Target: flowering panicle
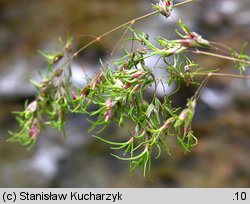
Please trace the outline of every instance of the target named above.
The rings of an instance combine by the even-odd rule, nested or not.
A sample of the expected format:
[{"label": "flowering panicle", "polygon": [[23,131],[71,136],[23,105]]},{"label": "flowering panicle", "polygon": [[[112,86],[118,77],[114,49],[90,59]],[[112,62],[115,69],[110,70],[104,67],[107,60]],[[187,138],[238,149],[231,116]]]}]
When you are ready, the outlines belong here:
[{"label": "flowering panicle", "polygon": [[[124,26],[118,27],[96,39],[73,54],[71,46],[73,37],[68,35],[66,43],[59,39],[60,47],[55,49],[55,53],[40,52],[49,64],[41,82],[32,81],[38,91],[35,100],[26,103],[23,111],[15,112],[21,129],[16,132],[10,132],[11,136],[10,141],[17,142],[30,147],[35,143],[42,129],[47,126],[55,128],[64,133],[66,118],[69,113],[87,114],[89,120],[92,124],[90,131],[96,130],[97,135],[112,123],[116,123],[120,127],[127,125],[131,130],[130,124],[134,125],[128,139],[124,142],[119,139],[115,142],[109,141],[98,136],[95,137],[112,146],[112,150],[124,150],[122,155],[111,154],[119,159],[130,161],[130,171],[133,172],[137,167],[141,167],[144,175],[151,172],[151,161],[154,155],[159,158],[163,150],[167,155],[171,155],[167,142],[167,137],[174,136],[186,153],[199,143],[192,130],[192,122],[194,117],[196,104],[201,90],[212,74],[211,70],[203,71],[190,57],[190,53],[198,53],[200,48],[208,50],[214,45],[197,33],[190,30],[188,26],[179,20],[178,25],[184,34],[175,31],[180,36],[176,39],[171,39],[160,37],[153,38],[146,33],[134,30],[132,24],[140,19],[159,13],[166,17],[170,16],[174,6],[172,0],[161,0],[156,4],[152,5],[156,11],[144,16],[128,22],[125,26],[129,26],[123,36],[128,32],[132,33],[131,41],[132,46],[130,50],[123,49],[124,53],[120,58],[105,64],[101,63],[102,67],[84,87],[78,87],[72,82],[70,61],[81,51],[98,40]],[[174,84],[178,88],[181,84],[199,86],[197,91],[193,97],[187,99],[186,108],[174,107],[171,100],[172,96],[182,90],[178,89],[170,93],[166,93],[165,88]],[[246,55],[244,45],[240,53],[229,50],[230,56],[223,57],[239,63],[236,67],[242,73],[250,64],[250,56]],[[166,72],[160,76],[156,76],[155,72],[157,68]],[[162,86],[163,96],[158,98],[158,86]],[[158,59],[153,65],[146,60]],[[197,76],[207,75],[203,81]],[[213,56],[221,57],[221,55],[209,54]]]}]

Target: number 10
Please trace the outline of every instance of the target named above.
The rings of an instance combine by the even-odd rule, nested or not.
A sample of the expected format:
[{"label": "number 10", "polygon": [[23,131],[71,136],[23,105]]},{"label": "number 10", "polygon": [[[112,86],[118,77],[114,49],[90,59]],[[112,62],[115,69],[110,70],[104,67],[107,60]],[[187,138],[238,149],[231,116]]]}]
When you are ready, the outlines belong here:
[{"label": "number 10", "polygon": [[246,200],[246,192],[240,192],[242,193],[236,192],[238,193],[235,193],[237,201],[238,200]]}]

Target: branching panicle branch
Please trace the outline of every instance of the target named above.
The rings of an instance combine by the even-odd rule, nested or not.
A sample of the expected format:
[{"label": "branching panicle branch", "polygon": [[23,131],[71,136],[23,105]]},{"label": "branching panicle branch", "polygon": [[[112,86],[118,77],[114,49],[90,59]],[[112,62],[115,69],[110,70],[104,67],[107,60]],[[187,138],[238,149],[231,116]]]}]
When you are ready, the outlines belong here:
[{"label": "branching panicle branch", "polygon": [[[172,0],[160,0],[157,4],[153,5],[154,12],[145,15],[134,19],[119,26],[101,35],[73,53],[71,47],[73,38],[69,35],[65,43],[60,39],[60,45],[55,53],[40,52],[48,62],[47,72],[41,83],[32,80],[37,89],[36,99],[26,104],[24,110],[16,113],[20,128],[19,132],[10,132],[11,136],[9,140],[30,147],[35,144],[42,129],[47,126],[53,127],[64,133],[64,127],[67,115],[71,113],[85,114],[96,119],[93,121],[89,120],[92,124],[91,131],[96,129],[98,134],[108,127],[113,120],[119,127],[124,126],[127,121],[133,122],[134,127],[129,130],[130,134],[126,142],[111,142],[99,136],[95,137],[110,145],[113,150],[124,150],[123,155],[111,154],[117,158],[129,161],[131,172],[138,167],[142,168],[144,175],[151,170],[151,158],[159,158],[162,152],[171,155],[166,139],[173,134],[186,153],[199,143],[192,129],[192,123],[197,102],[202,91],[212,76],[250,79],[250,76],[243,75],[250,64],[250,56],[245,54],[245,45],[239,54],[220,43],[220,47],[227,48],[228,54],[224,55],[218,54],[213,51],[219,43],[211,42],[189,28],[180,19],[177,23],[179,30],[177,39],[168,39],[161,37],[154,38],[145,33],[133,29],[133,25],[137,22],[157,14],[161,14],[167,17],[171,15],[172,9],[193,1],[189,0],[175,5]],[[83,87],[77,87],[72,81],[70,64],[77,55],[91,45],[101,40],[110,34],[122,28],[126,29],[121,38],[114,47],[112,54],[120,47],[120,43],[128,33],[132,34],[131,42],[132,50],[124,50],[124,54],[120,58],[108,63],[101,63],[102,69]],[[239,69],[240,75],[220,73],[215,70],[204,70],[186,54],[200,54],[230,60],[236,64],[235,68]],[[175,107],[171,100],[171,96],[177,92],[175,91],[159,99],[156,92],[157,87],[161,84],[163,88],[184,82],[187,87],[191,85],[198,87],[194,96],[187,99],[186,108]],[[155,77],[154,72],[155,67],[147,66],[146,59],[157,56],[164,63],[165,77],[166,81]],[[145,94],[151,86],[155,88],[153,96],[150,100],[146,99]],[[94,110],[90,108],[91,103],[98,107]],[[199,76],[206,77],[201,82]]]}]

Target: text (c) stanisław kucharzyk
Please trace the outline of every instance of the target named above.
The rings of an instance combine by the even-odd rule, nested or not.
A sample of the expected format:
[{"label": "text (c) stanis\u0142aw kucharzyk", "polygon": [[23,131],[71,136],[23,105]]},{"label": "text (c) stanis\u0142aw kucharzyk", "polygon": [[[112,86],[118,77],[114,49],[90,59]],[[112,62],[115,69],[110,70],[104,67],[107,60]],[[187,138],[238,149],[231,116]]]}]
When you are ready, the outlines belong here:
[{"label": "text (c) stanis\u0142aw kucharzyk", "polygon": [[88,201],[99,200],[105,200],[114,202],[123,200],[122,199],[122,195],[120,192],[114,193],[91,193],[93,192],[85,193],[74,192],[66,193],[51,193],[53,192],[45,193],[44,192],[38,193],[20,192],[19,199],[22,200],[67,200],[84,200]]}]

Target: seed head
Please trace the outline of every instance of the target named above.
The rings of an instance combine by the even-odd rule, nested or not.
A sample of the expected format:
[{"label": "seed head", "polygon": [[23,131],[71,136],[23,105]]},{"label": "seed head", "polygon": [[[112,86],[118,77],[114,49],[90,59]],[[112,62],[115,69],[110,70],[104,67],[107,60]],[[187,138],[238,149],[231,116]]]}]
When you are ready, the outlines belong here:
[{"label": "seed head", "polygon": [[179,118],[181,120],[185,120],[187,118],[189,109],[185,109],[180,113]]},{"label": "seed head", "polygon": [[39,133],[40,131],[39,121],[35,118],[32,123],[31,127],[29,131],[29,134],[32,139],[35,139]]},{"label": "seed head", "polygon": [[111,119],[112,115],[112,109],[113,108],[109,109],[104,113],[104,118],[105,122],[109,121]]},{"label": "seed head", "polygon": [[61,67],[57,69],[54,73],[54,77],[60,77],[63,71],[63,67]]},{"label": "seed head", "polygon": [[168,129],[170,126],[174,121],[174,120],[175,119],[171,118],[167,120],[166,121],[161,127],[160,130],[162,131]]},{"label": "seed head", "polygon": [[158,6],[159,8],[159,12],[166,17],[168,17],[170,14],[173,7],[173,1],[171,0],[159,0]]},{"label": "seed head", "polygon": [[32,101],[28,106],[26,110],[31,113],[35,112],[37,109],[37,101],[35,100],[36,101]]},{"label": "seed head", "polygon": [[74,90],[71,92],[71,96],[73,100],[77,99],[78,98],[77,94]]},{"label": "seed head", "polygon": [[131,87],[131,83],[128,83],[124,84],[122,88],[125,89],[129,89],[127,88]]},{"label": "seed head", "polygon": [[142,76],[143,74],[143,72],[139,71],[138,71],[133,74],[132,75],[133,78],[138,78]]},{"label": "seed head", "polygon": [[113,105],[113,102],[111,98],[109,98],[105,103],[105,104],[107,108],[107,109],[111,109]]},{"label": "seed head", "polygon": [[194,47],[198,46],[198,44],[195,40],[191,39],[183,39],[182,38],[181,43],[184,47]]}]

